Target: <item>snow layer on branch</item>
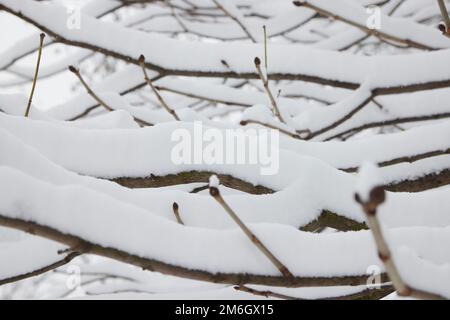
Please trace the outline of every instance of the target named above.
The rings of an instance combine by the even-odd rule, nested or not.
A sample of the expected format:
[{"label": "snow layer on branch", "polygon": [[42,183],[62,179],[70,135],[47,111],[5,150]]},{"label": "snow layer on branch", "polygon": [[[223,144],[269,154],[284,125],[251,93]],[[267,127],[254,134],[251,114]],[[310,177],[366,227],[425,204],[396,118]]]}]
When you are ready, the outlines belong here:
[{"label": "snow layer on branch", "polygon": [[[21,56],[26,55],[38,49],[38,40],[39,36],[37,33],[29,36],[23,39],[16,43],[5,51],[0,54],[0,69],[4,68],[14,62],[16,58]],[[87,16],[99,16],[120,5],[118,1],[114,0],[92,0],[80,9]],[[51,38],[48,37],[44,39],[44,46],[52,42]],[[60,13],[64,12],[64,14],[67,18],[68,13],[66,8],[61,7]]]},{"label": "snow layer on branch", "polygon": [[[382,14],[380,18],[381,19],[380,28],[381,26],[380,32],[384,32],[402,39],[412,40],[433,48],[448,48],[449,46],[448,41],[432,28],[419,24],[407,19],[402,18],[392,17]],[[368,19],[368,15],[364,7],[351,0],[334,1],[324,0],[307,0],[305,1],[321,9],[323,9],[347,20],[355,22],[360,25],[365,27]]]},{"label": "snow layer on branch", "polygon": [[359,169],[358,173],[358,177],[356,185],[356,193],[361,197],[362,201],[368,201],[370,193],[375,187],[383,186],[383,182],[381,176],[381,174],[377,166],[369,162],[365,162]]},{"label": "snow layer on branch", "polygon": [[213,187],[218,188],[220,184],[220,180],[219,179],[216,175],[212,175],[211,177],[210,175],[209,182],[209,187]]},{"label": "snow layer on branch", "polygon": [[[176,72],[230,72],[220,61],[225,60],[231,69],[238,73],[254,73],[253,59],[260,54],[260,46],[253,44],[241,44],[201,43],[176,40],[162,36],[125,28],[114,24],[100,21],[82,14],[83,28],[71,31],[66,28],[66,9],[56,5],[25,0],[21,1],[1,0],[0,5],[4,5],[15,12],[19,12],[72,41],[80,42],[102,47],[120,55],[137,59],[140,54],[144,54],[149,64]],[[271,59],[270,66],[272,74],[300,74],[356,84],[360,84],[369,76],[373,88],[398,86],[450,79],[450,70],[441,67],[448,62],[449,50],[443,50],[434,52],[406,55],[366,57],[343,53],[331,52],[313,49],[300,45],[284,45],[272,44],[271,49]],[[343,70],[341,66],[351,65],[354,67]],[[448,44],[445,38],[439,37],[444,41]],[[182,51],[183,58],[178,57]],[[47,19],[48,15],[55,19]],[[113,38],[107,35],[114,34]]]},{"label": "snow layer on branch", "polygon": [[[325,208],[343,216],[360,222],[364,221],[364,216],[353,199],[356,181],[354,176],[337,170],[311,158],[305,158],[290,154],[292,158],[290,170],[281,172],[275,180],[273,176],[261,176],[257,173],[246,168],[237,168],[222,166],[215,167],[215,171],[233,175],[244,180],[253,180],[264,186],[277,186],[280,191],[270,195],[225,195],[226,200],[238,211],[241,218],[246,222],[270,222],[290,225],[297,227],[304,225],[317,218]],[[178,203],[184,220],[188,225],[219,229],[234,227],[234,225],[209,196],[168,189],[128,189],[108,181],[74,174],[49,161],[34,149],[26,145],[4,130],[0,136],[0,146],[5,154],[0,160],[0,164],[15,168],[35,177],[59,186],[78,185],[104,193],[116,199],[133,205],[170,220],[174,221],[172,206],[174,200]],[[445,226],[450,225],[450,218],[442,209],[450,206],[450,198],[447,190],[434,190],[436,191],[411,194],[405,193],[388,193],[388,201],[380,210],[380,215],[387,226]],[[172,173],[191,169],[178,166],[172,169]],[[409,206],[408,219],[404,218],[403,206]],[[211,214],[216,217],[210,220]],[[285,210],[279,211],[280,206]]]},{"label": "snow layer on branch", "polygon": [[[238,229],[216,231],[180,225],[166,220],[97,192],[77,186],[56,187],[23,174],[13,169],[2,167],[0,171],[0,191],[5,196],[0,199],[0,211],[2,216],[32,221],[87,240],[105,247],[116,248],[140,256],[191,269],[228,273],[245,273],[265,275],[275,275],[279,273]],[[252,230],[260,239],[264,239],[265,243],[294,274],[300,276],[336,276],[365,274],[367,265],[380,265],[370,231],[338,233],[321,235],[302,232],[293,227],[288,227],[275,224],[252,224]],[[407,246],[417,252],[424,259],[439,262],[450,261],[450,252],[439,245],[450,241],[450,228],[435,228],[418,227],[410,228],[390,229],[390,242],[393,247]],[[444,293],[448,295],[448,286],[442,285]],[[426,274],[433,279],[435,274]],[[118,238],[117,234],[127,235]],[[54,201],[48,201],[50,195]]]},{"label": "snow layer on branch", "polygon": [[[0,114],[0,127],[6,129],[26,142],[37,147],[43,154],[69,169],[81,173],[101,177],[143,177],[152,173],[158,175],[164,174],[172,171],[171,151],[175,144],[171,139],[172,132],[178,128],[184,128],[193,132],[193,123],[167,123],[148,128],[124,131],[118,130],[87,131],[39,121],[30,121],[26,119]],[[449,122],[445,121],[439,124],[425,126],[398,133],[371,137],[363,139],[344,142],[308,142],[280,137],[281,155],[287,150],[321,159],[338,168],[348,168],[359,167],[365,160],[377,163],[388,160],[416,155],[432,151],[447,150],[449,146],[447,137],[450,129]],[[65,155],[64,146],[71,145],[72,156]],[[186,165],[185,169],[202,169],[197,165]],[[167,150],[158,156],[154,158],[154,150]],[[273,182],[269,186],[279,189]],[[285,169],[290,170],[292,163]],[[281,160],[288,159],[282,155]],[[87,153],[92,157],[84,157]],[[131,145],[128,141],[135,141]],[[262,182],[249,180],[255,183]],[[281,164],[281,170],[285,170]],[[74,158],[75,153],[79,155]],[[205,126],[204,131],[209,127]]]},{"label": "snow layer on branch", "polygon": [[[32,105],[30,111],[29,117],[33,119],[37,119],[53,123],[57,123],[69,127],[75,127],[85,129],[116,129],[137,128],[138,126],[136,122],[134,122],[133,118],[128,112],[121,110],[99,115],[91,118],[79,120],[75,122],[69,121],[62,121],[56,120],[48,115],[48,114],[39,110],[36,106]],[[25,113],[26,107],[28,103],[28,99],[26,96],[18,94],[0,94],[0,110],[10,115],[23,116]],[[129,107],[129,111],[133,111],[133,109]]]}]

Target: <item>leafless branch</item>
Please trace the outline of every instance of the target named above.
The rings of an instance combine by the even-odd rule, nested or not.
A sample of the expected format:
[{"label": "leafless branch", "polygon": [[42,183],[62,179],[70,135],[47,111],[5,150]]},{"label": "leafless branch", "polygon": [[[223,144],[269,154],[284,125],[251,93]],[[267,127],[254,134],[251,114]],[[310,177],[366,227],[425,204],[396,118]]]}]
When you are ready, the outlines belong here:
[{"label": "leafless branch", "polygon": [[212,0],[222,12],[229,17],[238,24],[238,25],[244,32],[253,43],[257,43],[256,39],[253,36],[249,31],[245,25],[235,16],[228,11],[220,2],[216,0]]},{"label": "leafless branch", "polygon": [[271,252],[259,239],[243,222],[229,206],[223,198],[220,193],[218,188],[210,185],[209,190],[210,190],[210,194],[224,209],[233,220],[240,228],[251,241],[271,262],[284,276],[290,278],[294,277],[293,275],[285,265],[274,256]]},{"label": "leafless branch", "polygon": [[[85,81],[80,73],[78,69],[73,66],[69,66],[68,68],[70,72],[71,72],[76,75],[79,80],[89,95],[108,111],[113,111],[115,110],[111,107],[95,93]],[[141,126],[151,126],[154,125],[150,123],[141,119],[134,117],[132,118]]]},{"label": "leafless branch", "polygon": [[269,87],[268,77],[266,78],[263,73],[261,67],[261,60],[257,57],[255,57],[254,62],[257,72],[263,84],[264,88],[265,91],[268,96],[272,106],[272,110],[274,114],[282,123],[286,123],[284,119],[282,117],[275,99]]},{"label": "leafless branch", "polygon": [[68,254],[62,259],[53,263],[38,269],[34,270],[33,271],[12,277],[3,279],[0,279],[0,286],[3,285],[10,283],[16,282],[22,280],[32,277],[37,276],[42,274],[60,267],[72,261],[72,260],[80,255],[80,253],[76,252],[72,252]]},{"label": "leafless branch", "polygon": [[145,59],[144,55],[141,55],[138,60],[144,74],[144,78],[146,82],[152,90],[156,96],[158,100],[166,111],[170,114],[178,121],[180,120],[178,116],[174,110],[167,105],[167,104],[160,94],[157,89],[153,84],[149,77],[148,76],[145,65]]},{"label": "leafless branch", "polygon": [[[214,273],[170,264],[151,258],[146,258],[123,251],[119,249],[104,246],[58,230],[26,220],[7,217],[0,214],[0,225],[9,228],[20,230],[58,242],[74,248],[80,248],[80,253],[92,254],[109,258],[129,264],[137,266],[143,269],[170,275],[198,280],[235,285],[248,284],[257,284],[273,286],[294,287],[305,287],[350,285],[352,286],[366,284],[367,280],[367,275],[344,276],[338,277],[296,277],[257,275],[253,274],[231,273]],[[386,283],[387,277],[382,273],[381,281]]]}]

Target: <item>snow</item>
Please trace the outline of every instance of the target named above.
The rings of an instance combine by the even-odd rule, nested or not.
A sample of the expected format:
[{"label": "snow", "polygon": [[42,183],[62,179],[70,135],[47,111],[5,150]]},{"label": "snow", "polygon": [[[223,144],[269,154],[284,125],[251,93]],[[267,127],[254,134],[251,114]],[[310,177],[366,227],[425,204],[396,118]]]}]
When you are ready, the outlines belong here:
[{"label": "snow", "polygon": [[[1,0],[0,4],[16,12],[20,11],[24,16],[28,16],[43,26],[72,41],[100,46],[123,57],[137,58],[141,53],[145,55],[147,63],[180,74],[194,72],[207,75],[213,72],[229,72],[228,68],[220,62],[225,59],[230,69],[239,73],[255,72],[252,61],[260,52],[260,47],[255,44],[196,43],[191,41],[175,40],[155,34],[148,34],[135,30],[128,29],[112,23],[99,21],[82,13],[83,28],[72,30],[66,29],[66,8],[56,5],[24,0],[19,2],[10,0]],[[369,57],[312,49],[302,45],[284,45],[273,44],[270,49],[271,55],[270,69],[272,74],[295,75],[324,78],[352,84],[360,84],[370,75],[372,88],[387,88],[434,81],[448,80],[450,76],[448,69],[440,67],[448,60],[449,50],[442,50],[408,55],[407,60],[402,55]],[[428,36],[430,30],[415,24],[407,35],[416,35],[416,31],[427,34],[422,40],[430,40],[432,45],[442,44],[449,45],[444,37]],[[395,20],[392,24],[404,31],[401,21]],[[352,65],[353,67],[344,72],[339,66]],[[178,52],[183,52],[183,59],[179,59]],[[50,20],[48,16],[58,17]],[[121,46],[125,41],[128,46]],[[431,59],[434,64],[427,64]],[[106,35],[115,34],[113,38]],[[301,63],[308,60],[309,64]],[[424,74],[430,75],[425,79]],[[437,34],[432,29],[433,35]],[[414,69],[409,67],[415,65]],[[239,55],[234,54],[239,51]]]},{"label": "snow", "polygon": [[[177,266],[217,273],[251,273],[263,275],[277,275],[277,270],[265,260],[261,253],[245,240],[241,232],[235,229],[216,231],[185,226],[151,215],[146,212],[102,194],[78,186],[56,187],[23,174],[13,169],[2,167],[0,171],[1,182],[0,189],[4,196],[0,201],[0,210],[3,216],[31,221],[41,224],[104,246],[123,250],[139,256],[154,259]],[[252,230],[259,238],[264,239],[266,244],[288,267],[296,276],[327,276],[364,274],[368,265],[379,265],[375,248],[369,231],[339,233],[322,235],[300,232],[295,228],[273,224],[260,224],[252,226]],[[450,228],[437,228],[416,227],[416,228],[390,229],[390,238],[394,246],[408,245],[409,248],[418,249],[424,259],[434,259],[433,252],[439,252],[439,261],[449,261],[450,257],[447,250],[436,248],[433,241],[448,241],[450,236]],[[148,246],[159,241],[164,241],[164,246]],[[50,194],[55,198],[52,202],[46,200]],[[118,233],[128,235],[118,238]],[[294,252],[301,252],[301,259]],[[352,264],[345,263],[351,258]],[[420,239],[427,240],[417,244]],[[443,289],[447,295],[448,287]],[[334,263],[323,263],[327,260]],[[126,217],[121,212],[127,212]]]},{"label": "snow", "polygon": [[220,182],[219,178],[216,175],[212,175],[209,179],[209,187],[213,187],[218,188],[220,183]]},{"label": "snow", "polygon": [[[254,246],[211,196],[207,187],[220,188],[222,197],[243,222],[296,277],[323,278],[337,284],[345,276],[369,277],[374,270],[384,272],[371,231],[363,229],[367,217],[353,196],[357,194],[365,202],[374,186],[407,192],[385,191],[385,200],[376,211],[395,265],[408,286],[450,299],[450,230],[448,172],[450,167],[449,72],[450,41],[434,27],[441,18],[439,8],[434,0],[354,1],[307,0],[310,4],[330,13],[332,20],[307,7],[297,7],[289,0],[190,0],[127,6],[119,0],[82,1],[81,28],[68,28],[69,8],[75,1],[0,0],[3,47],[0,54],[0,226],[0,284],[64,260],[69,242],[44,234],[28,235],[6,221],[21,221],[24,225],[39,224],[65,236],[73,236],[107,249],[90,252],[51,272],[0,287],[0,298],[138,299],[268,299],[233,289],[234,283],[222,284],[198,280],[199,273],[218,277],[250,275],[262,276],[260,284],[248,283],[249,288],[305,299],[321,299],[359,293],[367,290],[367,285],[300,288],[267,286],[264,275],[283,279],[278,269]],[[269,165],[278,168],[266,176],[267,163],[211,162],[174,163],[172,155],[176,142],[172,137],[179,130],[191,138],[191,149],[210,147],[204,133],[213,131],[219,138],[237,134],[253,149],[270,147],[263,135],[269,133],[279,136]],[[267,55],[269,85],[283,118],[283,123],[275,117],[253,61]],[[24,117],[35,69],[39,29],[47,34],[30,116]],[[161,105],[136,62],[141,53],[146,56],[148,74],[168,105],[178,113],[177,121]],[[103,255],[111,249],[154,262],[153,272]],[[381,9],[381,29],[369,35],[364,28],[370,14],[366,7],[375,4]],[[77,67],[93,92],[110,107],[104,109],[66,69],[69,64]],[[120,178],[135,182],[153,182],[153,187],[137,188],[122,186]],[[66,282],[74,277],[73,268],[79,271],[80,287],[69,288]],[[360,230],[343,232],[349,223],[361,226]],[[268,187],[268,194],[247,193],[241,184],[256,193]],[[203,176],[197,180],[191,178],[193,170]],[[400,299],[394,292],[384,299]],[[162,266],[176,269],[168,275]]]},{"label": "snow", "polygon": [[370,197],[370,192],[375,188],[383,185],[383,180],[379,177],[381,176],[377,166],[369,162],[364,162],[358,171],[358,177],[356,185],[356,193],[360,196],[362,201],[369,201]]}]

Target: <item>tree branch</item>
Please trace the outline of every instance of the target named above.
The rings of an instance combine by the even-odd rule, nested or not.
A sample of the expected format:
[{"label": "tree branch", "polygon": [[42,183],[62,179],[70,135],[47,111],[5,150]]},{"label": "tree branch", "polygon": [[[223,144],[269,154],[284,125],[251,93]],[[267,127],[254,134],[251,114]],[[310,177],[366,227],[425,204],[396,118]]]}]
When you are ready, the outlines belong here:
[{"label": "tree branch", "polygon": [[156,88],[148,76],[145,66],[145,59],[144,55],[140,55],[139,59],[138,60],[144,74],[144,78],[146,82],[152,90],[157,98],[158,100],[166,111],[174,117],[176,121],[180,120],[178,116],[175,111],[171,108],[169,107]]},{"label": "tree branch", "polygon": [[37,276],[42,274],[60,267],[70,262],[75,258],[81,254],[77,252],[71,252],[62,259],[53,263],[49,265],[35,270],[27,273],[11,277],[10,278],[0,279],[0,286],[3,285],[10,283],[16,282],[22,280],[32,277]]},{"label": "tree branch", "polygon": [[233,220],[240,228],[251,241],[271,262],[285,277],[291,278],[294,276],[285,265],[274,256],[271,252],[259,239],[243,222],[229,206],[225,201],[221,195],[218,187],[214,186],[213,187],[210,182],[209,190],[211,195],[224,209]]},{"label": "tree branch", "polygon": [[[6,227],[16,229],[52,240],[66,245],[70,247],[75,247],[82,248],[82,253],[87,253],[105,257],[143,268],[144,270],[148,270],[174,276],[188,278],[196,280],[235,285],[247,284],[247,283],[273,286],[294,287],[338,286],[339,285],[362,285],[367,283],[367,275],[332,277],[297,277],[273,276],[233,273],[212,273],[207,271],[199,270],[173,265],[150,258],[145,258],[126,252],[122,250],[109,247],[105,247],[73,235],[62,232],[53,228],[41,225],[34,222],[4,216],[0,215],[0,225]],[[382,282],[388,281],[386,275],[382,274]]]}]

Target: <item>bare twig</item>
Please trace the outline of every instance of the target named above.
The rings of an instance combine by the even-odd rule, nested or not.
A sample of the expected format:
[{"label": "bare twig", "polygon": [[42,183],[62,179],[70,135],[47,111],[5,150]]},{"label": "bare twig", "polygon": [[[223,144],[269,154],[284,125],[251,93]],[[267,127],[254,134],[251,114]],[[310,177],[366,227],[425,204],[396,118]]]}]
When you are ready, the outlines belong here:
[{"label": "bare twig", "polygon": [[282,294],[267,290],[263,291],[254,289],[243,285],[239,285],[241,286],[236,286],[232,287],[236,290],[252,294],[258,296],[262,296],[268,298],[270,297],[275,298],[286,300],[306,300],[304,299],[295,297]]},{"label": "bare twig", "polygon": [[367,217],[367,224],[372,232],[374,240],[376,244],[380,260],[384,263],[386,271],[396,291],[399,296],[409,296],[424,299],[442,299],[442,297],[435,294],[412,288],[405,283],[400,274],[394,262],[388,245],[384,237],[377,215],[377,207],[385,201],[385,192],[382,186],[373,187],[368,196],[368,200],[364,200],[357,192],[355,195],[355,199],[361,206]]},{"label": "bare twig", "polygon": [[259,239],[243,222],[229,206],[222,197],[218,188],[210,185],[209,190],[210,190],[210,194],[224,209],[233,220],[241,229],[250,240],[272,263],[285,277],[294,277],[293,275],[284,264],[275,257],[270,251]]},{"label": "bare twig", "polygon": [[275,99],[269,87],[268,78],[269,77],[266,78],[263,73],[261,67],[261,62],[259,58],[255,56],[254,63],[258,74],[263,84],[265,91],[268,96],[271,103],[274,115],[283,123],[286,123],[282,117]]},{"label": "bare twig", "polygon": [[265,69],[268,70],[268,51],[267,36],[267,32],[265,24],[264,26],[263,24],[264,41],[264,48],[265,60],[264,58],[265,64]]},{"label": "bare twig", "polygon": [[[98,96],[90,87],[85,81],[78,69],[73,66],[69,66],[68,68],[70,72],[74,73],[77,77],[89,95],[108,111],[113,111],[115,110],[111,107]],[[133,116],[134,121],[135,121],[141,126],[152,126],[153,124]]]},{"label": "bare twig", "polygon": [[43,43],[45,37],[45,33],[41,33],[40,36],[40,42],[39,46],[37,62],[31,90],[25,114],[25,117],[28,117],[31,107],[33,97],[35,89],[38,76],[41,58],[42,55]]},{"label": "bare twig", "polygon": [[71,252],[62,259],[43,267],[30,272],[4,279],[0,279],[0,286],[6,284],[15,282],[26,279],[32,277],[37,276],[62,266],[70,262],[75,258],[81,254],[77,252]]},{"label": "bare twig", "polygon": [[144,74],[144,78],[146,82],[150,87],[156,96],[158,100],[167,112],[169,113],[178,121],[180,120],[178,116],[175,111],[171,108],[169,107],[156,88],[148,76],[145,65],[145,59],[144,55],[141,55],[138,60]]},{"label": "bare twig", "polygon": [[255,120],[242,120],[240,123],[240,125],[245,126],[248,124],[257,124],[266,127],[270,129],[277,130],[282,133],[296,139],[301,139],[300,135],[296,133],[293,133],[278,127],[276,127],[270,124],[265,123]]},{"label": "bare twig", "polygon": [[245,25],[235,16],[228,11],[220,2],[216,0],[212,0],[216,5],[223,13],[229,17],[239,25],[239,26],[245,33],[252,42],[255,43],[257,42],[255,38],[253,36],[249,31]]},{"label": "bare twig", "polygon": [[[395,290],[389,285],[385,285],[379,289],[368,289],[352,294],[340,296],[322,298],[321,300],[377,300],[393,292]],[[307,299],[301,298],[278,293],[272,291],[266,290],[263,291],[254,289],[243,285],[238,286],[233,287],[235,290],[244,292],[259,296],[275,298],[286,300],[309,300]]]},{"label": "bare twig", "polygon": [[114,109],[112,108],[105,102],[96,94],[95,93],[85,81],[78,69],[71,65],[71,66],[68,67],[69,71],[76,75],[80,82],[86,90],[91,97],[95,99],[98,103],[108,111],[114,111]]},{"label": "bare twig", "polygon": [[184,225],[184,222],[183,222],[179,213],[179,204],[178,206],[177,202],[173,202],[173,211],[177,221],[179,224]]}]

